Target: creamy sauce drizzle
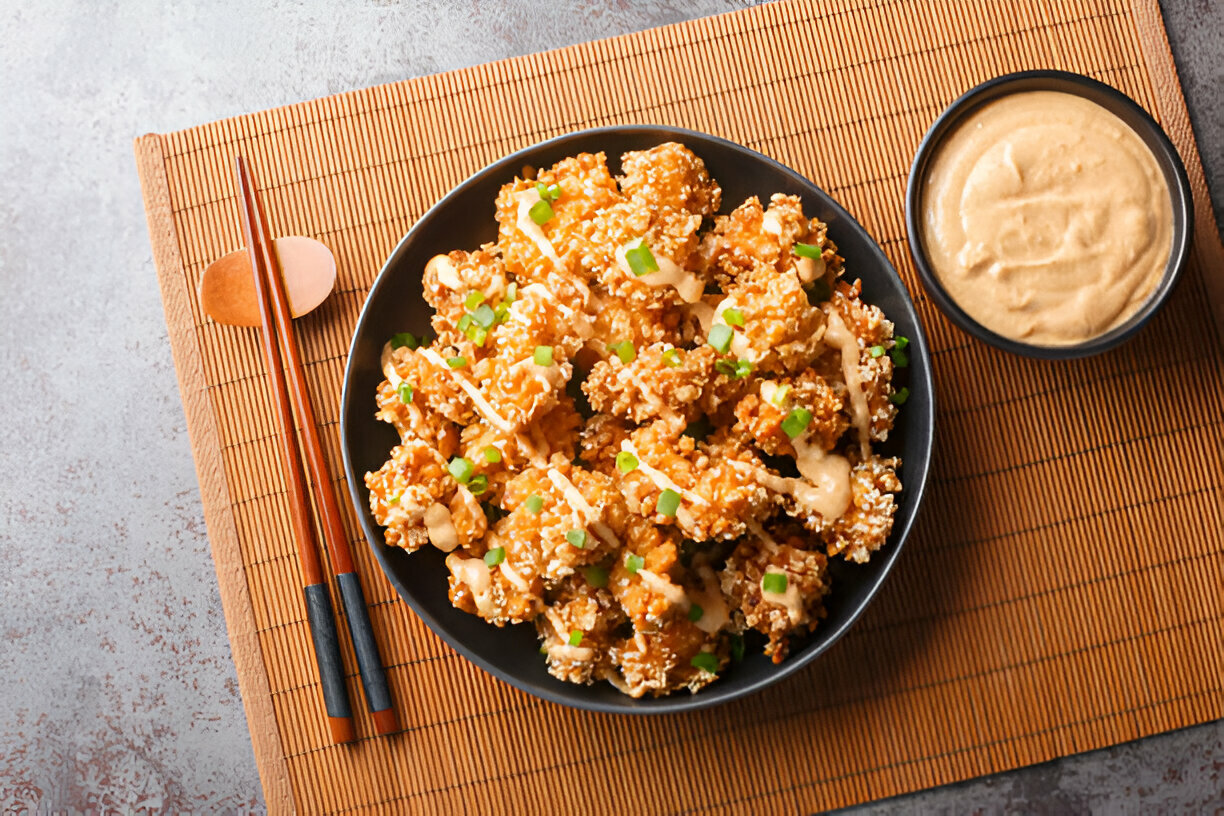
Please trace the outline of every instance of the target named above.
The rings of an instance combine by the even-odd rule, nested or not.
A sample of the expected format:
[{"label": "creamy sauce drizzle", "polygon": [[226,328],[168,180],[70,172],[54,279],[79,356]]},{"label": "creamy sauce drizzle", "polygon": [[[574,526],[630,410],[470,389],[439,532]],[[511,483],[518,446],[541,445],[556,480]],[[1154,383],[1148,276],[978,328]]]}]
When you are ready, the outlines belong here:
[{"label": "creamy sauce drizzle", "polygon": [[664,577],[641,567],[637,572],[644,585],[652,591],[662,596],[671,604],[680,606],[684,611],[689,608],[690,602],[683,589]]},{"label": "creamy sauce drizzle", "polygon": [[781,593],[768,592],[762,589],[762,596],[765,601],[777,604],[786,608],[791,625],[795,626],[802,622],[804,615],[804,610],[801,597],[797,586],[793,579],[784,572],[778,574],[787,575],[787,586],[785,591]]},{"label": "creamy sauce drizzle", "polygon": [[720,630],[729,623],[729,613],[714,571],[707,565],[703,565],[696,568],[696,573],[702,582],[703,588],[701,592],[695,594],[692,600],[701,606],[703,614],[694,624],[703,631],[711,634]]},{"label": "creamy sauce drizzle", "polygon": [[791,496],[799,506],[829,521],[839,518],[846,508],[837,492],[831,492],[828,488],[810,484],[805,479],[781,477],[748,463],[728,458],[728,463],[734,468],[752,476],[761,486],[778,493]]},{"label": "creamy sauce drizzle", "polygon": [[621,442],[621,450],[634,456],[638,463],[638,469],[649,478],[661,489],[670,489],[676,492],[684,499],[694,504],[703,505],[708,505],[707,501],[702,497],[680,487],[664,473],[656,469],[646,462],[634,446],[630,440],[626,439]]},{"label": "creamy sauce drizzle", "polygon": [[492,594],[492,582],[490,570],[481,558],[467,558],[453,551],[446,559],[446,565],[458,582],[468,587],[472,594],[477,610],[483,615],[491,615],[495,610]]},{"label": "creamy sauce drizzle", "polygon": [[686,271],[669,259],[653,253],[658,269],[647,273],[639,277],[635,275],[626,258],[626,250],[638,248],[644,239],[637,239],[620,246],[615,253],[618,264],[629,277],[638,279],[650,286],[657,287],[671,285],[685,303],[692,304],[701,300],[704,290],[704,283],[692,273]]},{"label": "creamy sauce drizzle", "polygon": [[865,460],[870,454],[870,410],[860,375],[859,366],[859,349],[856,337],[850,332],[836,308],[830,304],[826,306],[827,326],[824,338],[825,344],[840,351],[843,375],[851,401],[852,420],[857,432],[862,456]]},{"label": "creamy sauce drizzle", "polygon": [[[711,325],[718,324],[726,325],[733,330],[729,351],[738,358],[747,359],[756,363],[762,357],[751,346],[745,332],[727,324],[725,318],[725,312],[729,309],[738,308],[738,305],[733,297],[728,296],[719,303],[713,314]],[[707,335],[710,329],[706,329]]]},{"label": "creamy sauce drizzle", "polygon": [[460,543],[457,531],[454,526],[451,514],[448,508],[440,503],[433,503],[424,512],[423,519],[430,541],[437,549],[448,553],[454,551]]},{"label": "creamy sauce drizzle", "polygon": [[509,582],[521,591],[526,592],[530,590],[530,583],[516,571],[513,568],[508,560],[503,560],[498,566],[499,569]]},{"label": "creamy sauce drizzle", "polygon": [[557,489],[561,491],[567,503],[575,515],[578,525],[584,527],[588,526],[604,541],[611,546],[620,547],[619,541],[612,530],[603,522],[597,518],[598,514],[572,482],[563,474],[554,468],[549,468],[547,475]]},{"label": "creamy sauce drizzle", "polygon": [[560,268],[562,263],[551,242],[545,235],[540,225],[535,222],[530,216],[530,211],[532,206],[542,200],[534,187],[514,195],[517,201],[516,226],[535,244],[542,254],[552,262],[556,268]]},{"label": "creamy sauce drizzle", "polygon": [[796,450],[796,465],[800,473],[823,497],[821,515],[830,520],[840,518],[850,507],[853,496],[851,481],[851,465],[845,457],[825,452],[819,445],[808,442],[806,434],[791,441]]},{"label": "creamy sauce drizzle", "polygon": [[510,432],[514,431],[514,426],[498,414],[496,410],[484,397],[477,388],[470,383],[457,371],[450,368],[437,352],[428,348],[421,348],[420,353],[453,380],[470,398],[478,412],[488,421],[504,432]]},{"label": "creamy sauce drizzle", "polygon": [[954,130],[935,153],[923,189],[923,243],[935,273],[952,298],[975,320],[1002,336],[1042,345],[1067,345],[1097,336],[1126,321],[1147,299],[1163,277],[1171,249],[1173,221],[1169,188],[1151,151],[1131,128],[1109,110],[1074,94],[1047,91],[1014,93],[983,105]]},{"label": "creamy sauce drizzle", "polygon": [[403,381],[394,368],[393,351],[389,340],[384,345],[380,354],[380,368],[393,389],[397,389]]}]

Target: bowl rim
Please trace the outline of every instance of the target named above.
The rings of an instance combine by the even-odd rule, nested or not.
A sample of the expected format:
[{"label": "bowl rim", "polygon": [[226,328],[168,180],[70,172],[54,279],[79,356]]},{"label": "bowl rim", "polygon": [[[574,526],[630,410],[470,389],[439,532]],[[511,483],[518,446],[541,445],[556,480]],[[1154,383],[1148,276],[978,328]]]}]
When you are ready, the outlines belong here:
[{"label": "bowl rim", "polygon": [[[1188,263],[1194,232],[1194,209],[1191,189],[1182,159],[1166,133],[1144,108],[1119,89],[1087,76],[1062,70],[1040,69],[1003,74],[976,85],[957,98],[937,117],[925,134],[913,159],[907,182],[905,202],[905,221],[910,252],[925,290],[945,314],[961,329],[992,346],[1018,355],[1049,360],[1071,360],[1103,353],[1129,340],[1155,315],[1168,299]],[[1150,150],[1169,188],[1173,221],[1173,231],[1169,257],[1159,284],[1134,314],[1121,324],[1100,335],[1071,345],[1039,345],[1009,338],[988,329],[965,312],[944,287],[932,269],[925,250],[919,217],[927,167],[947,136],[968,116],[989,102],[1014,93],[1039,90],[1062,91],[1094,102],[1120,118]]]},{"label": "bowl rim", "polygon": [[[935,394],[928,341],[912,294],[873,236],[826,191],[795,170],[744,145],[703,132],[668,125],[632,124],[604,126],[569,132],[523,147],[477,170],[446,193],[409,228],[382,265],[367,294],[353,333],[345,366],[339,418],[341,451],[345,476],[359,526],[383,572],[402,601],[446,644],[485,672],[523,692],[552,703],[590,712],[645,716],[702,710],[752,696],[801,670],[834,645],[855,625],[876,597],[892,571],[919,516],[930,473],[936,415]],[[415,238],[429,229],[433,220],[470,186],[493,174],[523,167],[534,155],[551,151],[571,142],[582,142],[602,136],[619,137],[647,135],[675,141],[717,144],[781,171],[824,200],[851,228],[861,232],[884,272],[894,277],[910,319],[910,399],[919,394],[926,399],[928,420],[913,430],[924,453],[914,473],[907,467],[901,497],[914,508],[891,531],[880,572],[853,613],[818,645],[773,666],[773,671],[741,687],[723,691],[715,684],[697,694],[636,699],[625,696],[623,701],[577,700],[526,680],[495,665],[458,638],[404,588],[384,556],[392,549],[383,542],[382,532],[365,509],[364,482],[355,471],[348,427],[356,401],[369,395],[355,395],[351,388],[356,346],[372,313],[365,307],[390,280],[393,268],[400,265]]]}]

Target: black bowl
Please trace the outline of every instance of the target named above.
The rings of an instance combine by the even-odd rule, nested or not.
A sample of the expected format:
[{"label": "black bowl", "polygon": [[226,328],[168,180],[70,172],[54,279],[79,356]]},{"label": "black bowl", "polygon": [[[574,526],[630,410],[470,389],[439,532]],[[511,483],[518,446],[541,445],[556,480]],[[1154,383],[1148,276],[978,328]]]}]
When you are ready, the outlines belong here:
[{"label": "black bowl", "polygon": [[[926,480],[933,433],[934,408],[928,347],[907,291],[882,251],[852,217],[818,187],[775,161],[736,144],[700,133],[670,127],[628,126],[588,130],[552,139],[504,158],[469,178],[430,210],[399,243],[372,288],[357,325],[346,370],[341,413],[342,450],[351,496],[371,548],[398,592],[419,616],[457,651],[493,675],[544,699],[588,710],[627,713],[665,713],[702,708],[750,694],[801,669],[843,635],[875,595],[898,556],[918,510]],[[727,209],[755,194],[767,202],[769,194],[780,192],[800,196],[806,212],[826,222],[851,275],[863,278],[864,299],[881,307],[903,335],[909,337],[910,366],[899,373],[911,392],[884,453],[904,457],[901,475],[904,485],[890,543],[865,566],[836,562],[827,619],[777,667],[759,653],[726,670],[723,677],[695,695],[683,692],[659,699],[630,699],[606,683],[585,686],[563,683],[547,673],[532,624],[499,629],[450,605],[443,554],[431,547],[412,554],[384,545],[383,531],[371,515],[363,475],[380,467],[399,438],[392,427],[375,419],[374,393],[383,376],[379,368],[380,351],[387,338],[399,331],[425,331],[431,311],[422,299],[422,270],[431,256],[458,248],[471,249],[496,238],[494,203],[498,190],[528,164],[540,168],[581,152],[605,152],[615,174],[623,152],[647,148],[671,140],[684,143],[705,161],[713,177],[721,184]]]},{"label": "black bowl", "polygon": [[[1128,340],[1157,312],[1170,295],[1188,260],[1193,234],[1193,205],[1189,184],[1181,158],[1161,128],[1141,106],[1115,88],[1085,76],[1056,70],[1038,70],[1008,74],[989,80],[966,92],[950,105],[928,130],[915,156],[908,179],[906,199],[906,223],[911,253],[928,294],[954,323],[969,334],[996,347],[1019,355],[1047,359],[1074,359],[1102,353]],[[947,135],[982,105],[1007,95],[1027,91],[1059,91],[1083,97],[1105,108],[1131,127],[1153,154],[1170,191],[1173,226],[1170,256],[1160,283],[1138,311],[1125,322],[1100,335],[1077,344],[1053,346],[1031,344],[1004,337],[981,325],[966,313],[948,293],[931,268],[924,245],[920,222],[921,200],[927,167]]]}]

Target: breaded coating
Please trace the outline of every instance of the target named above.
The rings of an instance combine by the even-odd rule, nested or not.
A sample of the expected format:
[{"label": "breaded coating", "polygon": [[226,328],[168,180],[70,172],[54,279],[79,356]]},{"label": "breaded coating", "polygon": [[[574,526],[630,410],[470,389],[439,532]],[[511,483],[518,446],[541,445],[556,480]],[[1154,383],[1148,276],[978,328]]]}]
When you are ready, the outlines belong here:
[{"label": "breaded coating", "polygon": [[700,690],[741,659],[745,634],[761,633],[773,662],[780,662],[824,618],[832,556],[860,564],[886,544],[893,527],[900,461],[873,452],[896,421],[894,367],[905,366],[904,344],[879,308],[863,302],[822,222],[805,214],[799,197],[777,194],[765,205],[753,197],[721,216],[722,191],[700,158],[678,143],[623,154],[615,178],[602,152],[576,155],[504,184],[496,199],[497,242],[432,258],[422,272],[435,340],[399,333],[383,347],[376,416],[394,427],[400,439],[381,468],[365,475],[371,509],[388,545],[414,551],[429,544],[445,552],[450,603],[497,626],[534,621],[548,671],[563,682],[607,682],[633,697]]},{"label": "breaded coating", "polygon": [[813,629],[825,615],[823,600],[830,590],[826,556],[818,551],[804,549],[798,537],[776,542],[766,534],[756,540],[745,540],[732,553],[721,573],[722,588],[747,626],[765,634],[769,640],[764,652],[777,664],[786,657],[791,637],[800,636]]}]

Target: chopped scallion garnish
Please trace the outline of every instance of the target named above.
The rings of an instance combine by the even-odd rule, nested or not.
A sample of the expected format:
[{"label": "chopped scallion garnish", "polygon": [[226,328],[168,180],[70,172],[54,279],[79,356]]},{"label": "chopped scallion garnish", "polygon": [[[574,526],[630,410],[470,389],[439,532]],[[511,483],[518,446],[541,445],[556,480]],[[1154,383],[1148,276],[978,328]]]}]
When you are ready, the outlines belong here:
[{"label": "chopped scallion garnish", "polygon": [[498,463],[502,461],[502,454],[500,450],[493,446],[489,446],[484,449],[483,454],[487,463]]},{"label": "chopped scallion garnish", "polygon": [[488,337],[488,329],[479,326],[473,325],[468,334],[469,339],[478,347],[483,347]]},{"label": "chopped scallion garnish", "polygon": [[541,512],[543,505],[543,498],[537,494],[531,494],[525,500],[524,505],[529,512],[537,515]]},{"label": "chopped scallion garnish", "polygon": [[548,201],[542,199],[531,206],[528,212],[531,219],[538,225],[543,225],[549,221],[554,217],[554,212],[552,207]]},{"label": "chopped scallion garnish", "polygon": [[736,308],[727,308],[722,314],[724,322],[728,325],[742,327],[745,325],[742,312]]},{"label": "chopped scallion garnish", "polygon": [[580,645],[583,639],[583,633],[579,630],[573,630],[569,633],[568,640],[568,644],[575,647]]},{"label": "chopped scallion garnish", "polygon": [[718,372],[735,379],[742,378],[748,375],[753,369],[753,364],[747,360],[733,360],[721,359],[715,362],[715,367]]},{"label": "chopped scallion garnish", "polygon": [[783,594],[787,591],[788,578],[785,573],[768,572],[761,578],[761,587],[763,592],[773,594]]},{"label": "chopped scallion garnish", "polygon": [[617,468],[621,473],[626,474],[634,470],[639,466],[639,462],[636,456],[628,451],[619,451],[615,460]]},{"label": "chopped scallion garnish", "polygon": [[596,566],[590,566],[583,569],[584,576],[589,584],[595,588],[602,588],[607,585],[609,576],[608,570],[602,567]]},{"label": "chopped scallion garnish", "polygon": [[500,324],[505,323],[509,318],[509,306],[505,303],[500,303],[494,308],[495,318],[495,323]]},{"label": "chopped scallion garnish", "polygon": [[484,474],[478,474],[471,477],[467,485],[470,492],[475,496],[481,495],[487,491],[488,487],[488,477]]},{"label": "chopped scallion garnish", "polygon": [[738,634],[731,635],[730,645],[731,657],[736,662],[742,661],[745,655],[746,648],[743,636]]},{"label": "chopped scallion garnish", "polygon": [[872,358],[878,358],[882,356],[886,353],[884,346],[880,345],[875,345],[869,348],[869,353]]},{"label": "chopped scallion garnish", "polygon": [[640,556],[633,554],[628,554],[625,558],[625,565],[627,570],[632,574],[636,574],[638,570],[644,568],[644,559]]},{"label": "chopped scallion garnish", "polygon": [[419,345],[419,341],[412,333],[406,332],[402,332],[394,335],[390,338],[390,345],[393,350],[402,347],[407,347],[410,349],[416,349]]},{"label": "chopped scallion garnish", "polygon": [[617,343],[608,344],[608,350],[614,352],[623,363],[627,364],[636,360],[636,348],[632,341],[627,340]]},{"label": "chopped scallion garnish", "polygon": [[485,297],[483,293],[474,289],[466,295],[464,302],[465,308],[469,311],[474,311],[485,301]]},{"label": "chopped scallion garnish", "polygon": [[411,402],[413,397],[413,388],[411,384],[403,380],[397,388],[397,393],[402,403],[407,404]]},{"label": "chopped scallion garnish", "polygon": [[790,439],[794,439],[805,432],[812,419],[812,413],[806,409],[800,408],[795,408],[784,418],[781,424],[782,429]]},{"label": "chopped scallion garnish", "polygon": [[460,332],[467,333],[468,329],[472,326],[473,320],[471,315],[466,313],[460,317],[457,323],[457,327]]},{"label": "chopped scallion garnish", "polygon": [[712,674],[716,674],[718,669],[719,661],[715,654],[707,652],[701,652],[693,657],[690,662],[693,667],[705,672]]},{"label": "chopped scallion garnish", "polygon": [[679,507],[681,497],[680,494],[670,488],[665,488],[660,495],[656,504],[656,512],[667,517],[674,517]]},{"label": "chopped scallion garnish", "polygon": [[467,358],[463,356],[453,356],[446,360],[447,365],[452,369],[461,368],[467,365]]},{"label": "chopped scallion garnish", "polygon": [[679,357],[678,349],[672,348],[665,350],[662,354],[663,362],[669,367],[680,367],[682,363]]},{"label": "chopped scallion garnish", "polygon": [[392,505],[398,504],[402,496],[402,493],[391,497],[387,499],[387,504]]},{"label": "chopped scallion garnish", "polygon": [[517,282],[512,282],[508,285],[503,302],[508,305],[514,303],[517,298]]},{"label": "chopped scallion garnish", "polygon": [[732,340],[734,332],[729,326],[722,324],[716,324],[710,329],[707,341],[713,348],[720,353],[725,353],[729,350]]},{"label": "chopped scallion garnish", "polygon": [[909,362],[908,354],[900,348],[894,347],[891,353],[891,357],[895,366],[899,368],[904,368],[908,366]]},{"label": "chopped scallion garnish", "polygon": [[558,183],[555,183],[548,186],[546,190],[547,195],[550,200],[555,201],[562,195],[562,189]]},{"label": "chopped scallion garnish", "polygon": [[547,367],[553,364],[554,356],[554,350],[552,346],[540,345],[535,347],[533,355],[533,360],[536,365]]},{"label": "chopped scallion garnish", "polygon": [[566,532],[566,539],[569,544],[579,549],[583,549],[586,543],[587,537],[586,531],[582,529],[572,529]]},{"label": "chopped scallion garnish", "polygon": [[687,615],[689,621],[696,622],[700,620],[703,616],[704,612],[702,607],[695,603],[691,603]]},{"label": "chopped scallion garnish", "polygon": [[909,342],[908,338],[904,336],[896,336],[894,339],[894,347],[897,349],[904,349],[908,346]]},{"label": "chopped scallion garnish", "polygon": [[821,247],[809,244],[796,242],[792,247],[792,251],[795,255],[811,259],[817,259],[821,257],[822,250]]},{"label": "chopped scallion garnish", "polygon": [[625,251],[625,259],[634,275],[640,277],[659,269],[658,264],[645,240],[641,240],[638,246]]},{"label": "chopped scallion garnish", "polygon": [[468,484],[472,477],[474,466],[472,462],[462,457],[453,457],[448,466],[448,471],[456,481],[462,484]]},{"label": "chopped scallion garnish", "polygon": [[777,387],[769,401],[776,406],[780,407],[784,405],[788,394],[791,390],[791,385],[787,384],[782,385]]},{"label": "chopped scallion garnish", "polygon": [[910,390],[904,386],[889,397],[890,402],[896,405],[904,405],[910,396]]},{"label": "chopped scallion garnish", "polygon": [[486,304],[482,304],[472,312],[473,321],[481,328],[488,329],[492,327],[496,321],[496,315],[492,307]]},{"label": "chopped scallion garnish", "polygon": [[484,556],[484,563],[489,567],[493,567],[502,563],[505,559],[505,548],[500,546],[491,549],[486,552]]}]

